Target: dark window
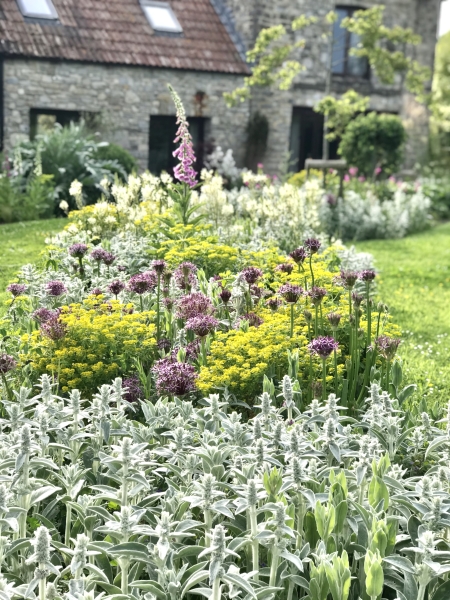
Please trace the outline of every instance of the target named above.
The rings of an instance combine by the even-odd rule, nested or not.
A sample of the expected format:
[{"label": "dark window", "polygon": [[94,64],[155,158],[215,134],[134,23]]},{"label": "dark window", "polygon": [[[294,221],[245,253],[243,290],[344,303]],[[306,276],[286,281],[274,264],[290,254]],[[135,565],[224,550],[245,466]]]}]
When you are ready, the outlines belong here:
[{"label": "dark window", "polygon": [[[323,135],[324,119],[322,115],[307,107],[294,107],[291,127],[290,156],[291,161],[290,168],[293,171],[300,171],[304,169],[306,159],[310,158],[315,159],[321,159],[323,151]],[[330,142],[329,156],[331,160],[337,158],[337,152],[338,142]]]},{"label": "dark window", "polygon": [[[176,122],[176,117],[172,116],[158,116],[150,117],[149,156],[149,170],[153,173],[158,175],[163,171],[173,174],[173,168],[177,165],[177,160],[173,155],[175,148],[174,140],[176,136],[177,127]],[[207,132],[209,120],[203,117],[188,117],[190,132],[192,136],[195,153],[197,160],[194,166],[198,172],[203,168],[205,153],[205,145],[207,137]]]},{"label": "dark window", "polygon": [[64,127],[68,127],[71,122],[78,123],[80,120],[82,114],[78,111],[60,110],[50,109],[30,109],[30,139],[34,139],[38,135],[51,131],[57,123]]},{"label": "dark window", "polygon": [[341,25],[343,19],[347,17],[351,17],[355,11],[361,9],[346,7],[337,7],[336,11],[338,18],[334,24],[333,33],[332,68],[333,74],[354,77],[365,78],[369,78],[369,66],[366,57],[358,57],[350,55],[350,50],[358,45],[359,41],[359,36],[344,29]]}]

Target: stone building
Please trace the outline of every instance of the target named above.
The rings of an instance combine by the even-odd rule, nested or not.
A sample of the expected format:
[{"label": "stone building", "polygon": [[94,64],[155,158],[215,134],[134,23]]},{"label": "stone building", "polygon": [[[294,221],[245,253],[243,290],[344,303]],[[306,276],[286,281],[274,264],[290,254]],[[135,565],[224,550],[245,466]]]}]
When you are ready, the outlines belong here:
[{"label": "stone building", "polygon": [[[240,165],[245,161],[246,129],[250,115],[258,111],[269,118],[269,136],[264,162],[268,170],[275,172],[290,154],[292,169],[302,168],[306,157],[321,157],[323,121],[312,108],[324,94],[329,52],[323,23],[311,26],[300,34],[307,42],[298,57],[306,68],[299,76],[289,93],[266,88],[255,93],[250,101],[232,109],[226,107],[222,94],[240,85],[248,70],[244,55],[262,28],[279,23],[287,24],[300,14],[324,16],[334,8],[341,19],[357,8],[371,7],[376,1],[343,0],[337,4],[332,0],[148,0],[0,0],[0,135],[4,149],[11,149],[19,140],[31,138],[46,124],[56,122],[64,124],[82,117],[102,125],[109,139],[122,145],[135,155],[141,167],[157,171],[171,166],[172,141],[175,129],[174,108],[167,90],[168,82],[177,89],[186,107],[198,153],[202,157],[213,144],[232,149]],[[401,80],[390,86],[383,85],[372,75],[365,62],[349,56],[349,48],[356,42],[340,28],[339,22],[335,25],[333,51],[333,90],[340,93],[351,87],[371,97],[371,109],[402,115],[409,131],[408,161],[413,163],[424,149],[427,135],[428,115],[402,88]],[[411,27],[422,36],[422,44],[415,49],[416,59],[433,68],[440,0],[385,0],[387,24]]]}]

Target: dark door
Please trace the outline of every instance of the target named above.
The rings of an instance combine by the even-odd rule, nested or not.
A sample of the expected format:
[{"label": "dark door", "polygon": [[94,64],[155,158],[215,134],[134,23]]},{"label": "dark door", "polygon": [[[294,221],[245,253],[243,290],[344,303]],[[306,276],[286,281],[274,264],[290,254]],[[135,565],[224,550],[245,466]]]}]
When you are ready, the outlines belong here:
[{"label": "dark door", "polygon": [[315,112],[312,108],[306,107],[294,107],[291,129],[291,140],[290,144],[291,160],[291,168],[295,171],[300,171],[304,169],[306,159],[310,158],[317,159],[322,158],[323,136],[323,126],[324,120],[322,115]]}]

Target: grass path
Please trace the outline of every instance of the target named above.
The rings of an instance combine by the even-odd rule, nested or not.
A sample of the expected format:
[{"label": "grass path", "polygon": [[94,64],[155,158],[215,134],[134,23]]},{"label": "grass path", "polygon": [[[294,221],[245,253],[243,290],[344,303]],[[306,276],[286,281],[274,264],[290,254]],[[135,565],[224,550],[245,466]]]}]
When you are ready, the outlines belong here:
[{"label": "grass path", "polygon": [[9,295],[5,291],[6,286],[14,277],[16,273],[24,264],[37,262],[41,251],[45,245],[45,238],[62,230],[66,222],[63,218],[46,220],[0,225],[0,316],[4,309],[4,302]]},{"label": "grass path", "polygon": [[450,400],[450,222],[422,233],[400,240],[381,240],[357,243],[356,247],[360,251],[369,252],[375,256],[376,266],[380,273],[379,282],[379,296],[390,307],[394,320],[402,328],[404,335],[404,342],[400,347],[399,353],[403,360],[404,370],[408,383],[418,383],[417,400],[424,394],[430,407],[437,401],[441,406]]}]

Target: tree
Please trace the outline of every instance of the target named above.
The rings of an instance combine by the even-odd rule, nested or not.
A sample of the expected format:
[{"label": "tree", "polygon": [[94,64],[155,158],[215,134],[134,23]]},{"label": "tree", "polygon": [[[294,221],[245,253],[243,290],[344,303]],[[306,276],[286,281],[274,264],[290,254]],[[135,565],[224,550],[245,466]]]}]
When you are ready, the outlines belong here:
[{"label": "tree", "polygon": [[[407,55],[407,49],[420,43],[422,39],[410,29],[397,26],[390,28],[383,24],[383,19],[385,7],[380,5],[369,9],[356,11],[353,15],[342,20],[341,27],[358,36],[360,41],[358,46],[350,50],[351,55],[366,58],[372,70],[383,84],[394,84],[396,74],[401,74],[402,86],[415,95],[420,102],[426,99],[425,84],[432,77],[429,69]],[[289,90],[295,78],[305,68],[300,62],[289,58],[299,48],[304,47],[304,40],[292,42],[288,37],[288,31],[284,26],[280,25],[260,31],[254,48],[247,53],[247,60],[252,64],[251,75],[245,79],[243,86],[224,96],[228,105],[232,106],[251,97],[251,88],[273,86],[281,90]],[[331,94],[332,74],[334,66],[332,60],[333,38],[333,25],[337,18],[336,13],[332,12],[326,15],[324,24],[328,26],[329,52],[325,97],[315,108],[325,116],[325,128],[324,159],[328,158],[328,141],[340,136],[353,117],[367,108],[369,101],[352,90],[338,100]],[[318,22],[317,18],[300,17],[292,22],[290,35],[314,23]]]}]

